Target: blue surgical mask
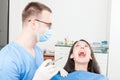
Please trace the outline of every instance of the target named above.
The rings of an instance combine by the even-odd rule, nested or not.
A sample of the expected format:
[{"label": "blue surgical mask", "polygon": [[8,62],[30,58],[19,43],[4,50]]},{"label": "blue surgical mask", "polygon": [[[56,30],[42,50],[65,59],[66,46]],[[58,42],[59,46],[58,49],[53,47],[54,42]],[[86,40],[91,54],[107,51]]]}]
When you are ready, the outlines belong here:
[{"label": "blue surgical mask", "polygon": [[40,35],[38,35],[38,41],[40,42],[44,42],[48,40],[51,36],[52,35],[52,31],[48,29],[47,29],[44,34]]}]

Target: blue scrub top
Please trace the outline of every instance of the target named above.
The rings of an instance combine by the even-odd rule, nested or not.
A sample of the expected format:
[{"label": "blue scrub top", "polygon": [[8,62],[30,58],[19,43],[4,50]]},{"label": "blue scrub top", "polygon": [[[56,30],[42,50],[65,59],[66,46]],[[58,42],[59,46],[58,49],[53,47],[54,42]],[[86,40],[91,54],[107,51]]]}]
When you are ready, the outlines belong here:
[{"label": "blue scrub top", "polygon": [[60,76],[60,73],[56,74],[51,80],[108,80],[106,77],[100,74],[98,74],[90,72],[79,70],[80,71],[75,71],[71,73],[68,74],[68,76],[63,78],[64,77]]},{"label": "blue scrub top", "polygon": [[43,61],[43,57],[42,50],[37,46],[34,47],[35,52],[36,54],[36,58],[35,58],[26,50],[20,45],[15,42],[11,42],[3,48],[0,52],[0,80],[32,80],[33,77],[36,70],[40,65]]}]

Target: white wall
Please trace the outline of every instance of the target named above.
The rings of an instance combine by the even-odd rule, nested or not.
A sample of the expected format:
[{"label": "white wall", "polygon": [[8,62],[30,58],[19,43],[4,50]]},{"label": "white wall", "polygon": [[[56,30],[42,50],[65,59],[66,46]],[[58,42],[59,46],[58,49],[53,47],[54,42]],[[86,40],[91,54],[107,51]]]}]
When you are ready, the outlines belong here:
[{"label": "white wall", "polygon": [[7,22],[8,16],[8,1],[6,0],[1,0],[0,3],[0,45],[2,45],[2,46],[7,44],[7,28],[8,26],[7,24],[8,20]]},{"label": "white wall", "polygon": [[40,46],[47,48],[54,48],[54,45],[56,41],[64,41],[64,38],[68,36],[70,40],[76,41],[82,38],[87,40],[92,43],[93,42],[99,42],[103,40],[109,40],[109,11],[110,5],[108,1],[110,0],[55,0],[53,1],[52,2],[54,7],[52,8],[53,12],[53,34],[52,38],[48,41],[46,42],[42,45]]},{"label": "white wall", "polygon": [[81,38],[83,38],[93,42],[93,41],[97,41],[106,40],[106,34],[107,18],[107,14],[108,5],[107,0],[61,0],[57,0],[53,3],[55,3],[55,10],[54,14],[55,14],[53,22],[54,22],[54,30],[56,35],[55,36],[56,39],[59,40],[65,38],[66,36],[70,36],[68,37],[73,40],[77,40]]},{"label": "white wall", "polygon": [[112,0],[112,4],[111,9],[112,7],[111,14],[111,18],[110,33],[110,46],[109,44],[110,48],[109,59],[108,74],[110,80],[120,80],[120,0]]}]

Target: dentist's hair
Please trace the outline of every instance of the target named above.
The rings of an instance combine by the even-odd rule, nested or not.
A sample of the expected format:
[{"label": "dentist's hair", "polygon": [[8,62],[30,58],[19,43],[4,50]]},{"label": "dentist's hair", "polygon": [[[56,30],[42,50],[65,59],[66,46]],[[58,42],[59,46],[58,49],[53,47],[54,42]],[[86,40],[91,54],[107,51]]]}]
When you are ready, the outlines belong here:
[{"label": "dentist's hair", "polygon": [[[99,67],[95,58],[94,55],[92,48],[89,43],[85,40],[82,39],[80,40],[79,41],[82,41],[86,43],[86,45],[87,43],[91,51],[91,53],[92,61],[90,58],[90,62],[89,60],[87,70],[89,72],[91,72],[95,73],[100,74],[100,72]],[[64,68],[68,73],[74,72],[72,71],[75,71],[75,64],[74,60],[70,58],[70,57],[73,52],[74,47],[75,45],[78,41],[76,41],[71,48],[70,53],[69,51],[69,55],[66,65],[65,64]]]},{"label": "dentist's hair", "polygon": [[45,5],[39,2],[30,2],[24,9],[22,13],[22,22],[25,22],[26,19],[32,16],[38,17],[39,13],[40,15],[42,11],[45,10],[50,11],[48,12],[52,13],[51,9]]}]

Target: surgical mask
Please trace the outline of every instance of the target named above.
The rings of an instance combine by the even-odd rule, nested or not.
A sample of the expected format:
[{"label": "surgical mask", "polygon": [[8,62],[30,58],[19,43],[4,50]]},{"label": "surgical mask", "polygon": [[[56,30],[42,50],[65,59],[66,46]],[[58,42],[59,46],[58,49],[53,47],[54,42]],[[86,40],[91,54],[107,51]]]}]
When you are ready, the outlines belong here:
[{"label": "surgical mask", "polygon": [[48,29],[47,29],[44,34],[43,34],[40,35],[39,33],[38,38],[39,43],[40,42],[44,42],[48,40],[51,36],[52,35],[52,31]]}]

